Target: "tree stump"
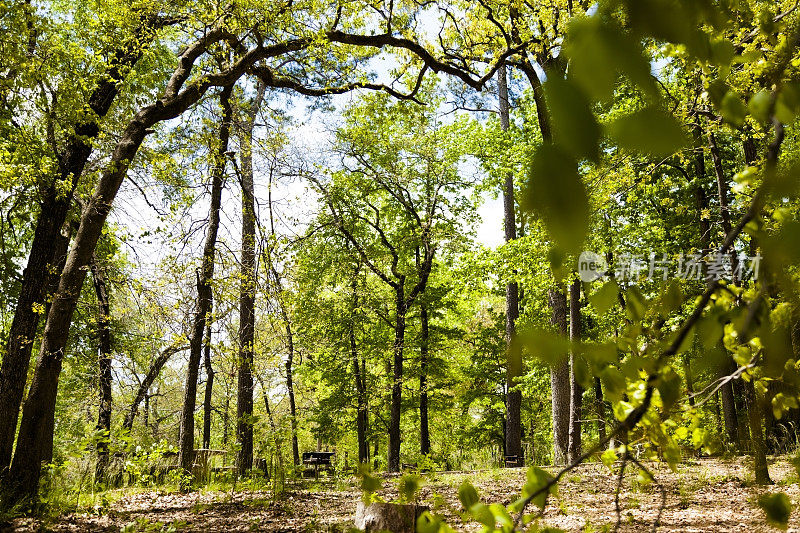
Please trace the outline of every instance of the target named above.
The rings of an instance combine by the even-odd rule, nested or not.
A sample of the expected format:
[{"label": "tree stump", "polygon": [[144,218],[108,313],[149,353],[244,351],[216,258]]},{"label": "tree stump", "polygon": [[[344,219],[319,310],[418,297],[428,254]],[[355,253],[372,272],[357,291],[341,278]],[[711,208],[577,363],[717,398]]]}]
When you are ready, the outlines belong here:
[{"label": "tree stump", "polygon": [[393,533],[414,533],[416,529],[416,519],[424,512],[429,510],[427,506],[411,504],[373,503],[366,505],[359,501],[356,512],[355,523],[357,528],[366,532],[389,531]]}]

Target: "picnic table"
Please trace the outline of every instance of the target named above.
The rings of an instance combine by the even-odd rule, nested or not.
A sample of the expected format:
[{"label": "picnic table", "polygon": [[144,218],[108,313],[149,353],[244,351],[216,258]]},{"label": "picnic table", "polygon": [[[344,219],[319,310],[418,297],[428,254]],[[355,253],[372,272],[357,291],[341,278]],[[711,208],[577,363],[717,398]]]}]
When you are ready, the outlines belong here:
[{"label": "picnic table", "polygon": [[314,468],[315,477],[318,477],[319,469],[321,466],[330,471],[333,470],[332,460],[336,452],[316,452],[303,452],[302,457],[303,464],[307,466],[313,466]]}]

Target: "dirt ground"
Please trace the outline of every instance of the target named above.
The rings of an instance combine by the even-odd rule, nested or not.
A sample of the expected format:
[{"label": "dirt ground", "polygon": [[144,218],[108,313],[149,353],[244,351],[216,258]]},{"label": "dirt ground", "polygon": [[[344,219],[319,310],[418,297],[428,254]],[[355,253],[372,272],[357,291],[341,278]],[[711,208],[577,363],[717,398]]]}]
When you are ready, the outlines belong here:
[{"label": "dirt ground", "polygon": [[[142,492],[123,497],[100,512],[69,514],[47,522],[23,518],[6,525],[4,531],[44,531],[67,532],[100,531],[181,531],[226,532],[254,531],[347,531],[353,527],[353,517],[360,495],[355,479],[338,479],[290,487],[286,494],[274,499],[268,491],[200,491],[187,494]],[[776,484],[765,489],[753,485],[749,466],[744,459],[725,460],[701,459],[681,465],[676,475],[664,465],[650,465],[657,479],[666,488],[667,500],[662,512],[659,531],[702,532],[732,531],[736,532],[777,531],[767,524],[755,499],[764,491],[787,493],[796,507],[800,501],[800,488],[794,468],[784,459],[774,460],[769,471]],[[617,477],[601,464],[587,464],[567,474],[559,485],[559,496],[551,499],[540,524],[584,532],[612,530],[617,520],[614,499]],[[476,486],[483,501],[509,503],[516,498],[525,478],[525,469],[501,469],[489,471],[428,474],[419,501],[446,518],[451,527],[460,531],[481,531],[478,522],[465,522],[460,515],[457,487],[466,478]],[[621,531],[648,531],[659,512],[661,494],[656,485],[639,482],[631,467],[620,494]],[[386,499],[396,498],[396,478],[387,478],[379,494]],[[800,511],[794,510],[788,530],[800,532]]]}]

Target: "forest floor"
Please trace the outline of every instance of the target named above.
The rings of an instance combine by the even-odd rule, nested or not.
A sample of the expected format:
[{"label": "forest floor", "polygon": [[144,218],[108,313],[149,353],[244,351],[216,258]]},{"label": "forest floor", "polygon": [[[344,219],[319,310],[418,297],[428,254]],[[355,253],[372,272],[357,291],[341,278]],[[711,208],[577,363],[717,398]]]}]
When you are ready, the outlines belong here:
[{"label": "forest floor", "polygon": [[[186,494],[154,491],[129,492],[103,509],[65,515],[49,520],[18,518],[2,531],[53,531],[57,532],[110,531],[204,531],[223,532],[256,531],[347,531],[352,528],[355,509],[360,497],[357,479],[309,481],[290,487],[280,497],[273,497],[269,491],[200,490]],[[776,484],[766,488],[753,486],[750,468],[745,458],[729,459],[698,459],[681,464],[677,473],[672,473],[665,465],[649,464],[657,480],[666,488],[667,498],[662,513],[659,531],[702,532],[730,531],[745,532],[776,530],[767,525],[756,500],[763,491],[786,492],[796,507],[800,501],[800,487],[795,470],[785,458],[771,460],[770,473]],[[614,498],[617,476],[602,464],[592,463],[577,468],[562,478],[557,497],[549,500],[541,525],[554,526],[570,531],[612,531],[617,520]],[[462,521],[457,493],[458,485],[466,479],[475,485],[483,501],[509,503],[516,498],[525,479],[525,468],[482,471],[428,474],[420,494],[420,502],[446,518],[450,526],[459,531],[480,531],[479,523]],[[630,464],[620,495],[621,531],[648,531],[659,512],[662,494],[655,484],[644,484],[637,480],[635,469]],[[396,478],[387,478],[379,495],[388,500],[397,497]],[[794,510],[788,530],[800,532],[800,512]]]}]

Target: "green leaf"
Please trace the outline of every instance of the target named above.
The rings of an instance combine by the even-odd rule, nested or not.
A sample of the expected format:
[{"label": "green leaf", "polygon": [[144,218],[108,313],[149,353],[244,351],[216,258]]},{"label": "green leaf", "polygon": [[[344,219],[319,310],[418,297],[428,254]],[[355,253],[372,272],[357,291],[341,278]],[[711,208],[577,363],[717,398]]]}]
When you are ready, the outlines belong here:
[{"label": "green leaf", "polygon": [[535,466],[531,466],[527,472],[527,482],[523,488],[522,495],[527,498],[541,490],[542,492],[536,496],[531,500],[533,504],[543,510],[546,504],[546,499],[549,494],[554,494],[556,489],[555,483],[546,490],[542,490],[554,478],[547,471]]},{"label": "green leaf", "polygon": [[626,388],[625,380],[618,368],[611,366],[607,366],[600,374],[600,378],[606,395],[612,402],[620,400],[625,392]]},{"label": "green leaf", "polygon": [[673,369],[668,367],[659,377],[656,386],[666,411],[672,408],[680,397],[682,385],[681,379]]},{"label": "green leaf", "polygon": [[611,448],[604,451],[601,455],[601,460],[604,465],[608,468],[612,468],[613,464],[618,460],[618,456],[615,450]]},{"label": "green leaf", "polygon": [[619,287],[615,280],[612,279],[603,285],[589,297],[590,301],[600,315],[604,314],[614,305],[618,302]]},{"label": "green leaf", "polygon": [[544,85],[545,92],[554,132],[555,142],[567,150],[570,154],[579,159],[583,157],[595,161],[599,160],[599,142],[601,134],[600,126],[591,110],[590,103],[583,91],[573,81],[564,79],[556,72],[550,72]]},{"label": "green leaf", "polygon": [[632,321],[636,322],[642,319],[647,309],[647,301],[637,286],[632,286],[625,292],[626,312]]},{"label": "green leaf", "polygon": [[519,337],[530,354],[539,359],[547,365],[554,366],[561,363],[566,359],[569,348],[569,342],[564,336],[552,331],[536,328],[531,328],[520,331]]},{"label": "green leaf", "polygon": [[618,26],[610,24],[598,17],[574,18],[569,27],[565,50],[570,59],[570,75],[576,79],[587,93],[597,100],[605,100],[612,95],[619,73],[623,73],[648,94],[652,96],[657,95],[657,89],[651,71],[650,63],[646,58],[639,41]]},{"label": "green leaf", "polygon": [[404,502],[409,502],[413,501],[418,490],[420,489],[422,480],[419,475],[411,474],[406,474],[401,477],[398,483],[398,490]]},{"label": "green leaf", "polygon": [[768,122],[770,117],[771,95],[770,91],[762,90],[753,95],[748,103],[748,109],[753,117],[760,122]]},{"label": "green leaf", "polygon": [[488,528],[494,528],[496,521],[495,517],[488,505],[478,502],[469,508],[470,514],[479,522]]},{"label": "green leaf", "polygon": [[711,52],[713,60],[717,65],[724,66],[730,65],[734,58],[735,52],[734,45],[729,40],[722,38],[711,41]]},{"label": "green leaf", "polygon": [[661,301],[662,303],[662,316],[666,316],[671,312],[679,308],[683,301],[682,291],[678,280],[672,279],[667,284],[662,295]]},{"label": "green leaf", "polygon": [[493,514],[497,522],[502,526],[509,528],[513,527],[513,520],[507,510],[505,506],[497,503],[492,503],[489,507]]},{"label": "green leaf", "polygon": [[792,509],[792,505],[788,496],[782,492],[771,494],[762,494],[758,499],[758,503],[766,515],[767,521],[777,527],[783,529],[787,528]]},{"label": "green leaf", "polygon": [[361,477],[361,489],[365,492],[371,493],[381,489],[382,483],[380,479],[366,472],[364,472]]},{"label": "green leaf", "polygon": [[578,249],[584,241],[589,220],[589,204],[586,190],[577,169],[577,164],[574,158],[556,146],[549,144],[543,144],[536,151],[532,159],[527,187],[523,194],[522,201],[523,208],[532,211],[542,218],[546,228],[556,244],[568,251]]},{"label": "green leaf", "polygon": [[794,82],[788,82],[783,84],[777,97],[775,105],[775,116],[782,122],[786,124],[792,123],[795,117],[800,110],[800,83]]},{"label": "green leaf", "polygon": [[467,481],[465,481],[459,486],[458,493],[459,499],[465,509],[468,510],[474,505],[479,502],[479,499],[477,491],[473,485]]},{"label": "green leaf", "polygon": [[448,530],[445,525],[441,517],[433,515],[428,511],[424,511],[417,519],[416,524],[416,531],[419,533],[438,533],[443,529]]},{"label": "green leaf", "polygon": [[642,153],[660,157],[672,154],[679,150],[687,144],[687,139],[682,127],[675,118],[657,107],[650,106],[620,118],[608,125],[608,134],[620,147]]},{"label": "green leaf", "polygon": [[720,105],[720,112],[725,121],[737,127],[742,125],[747,115],[747,108],[740,97],[734,91],[728,91],[722,99]]}]

